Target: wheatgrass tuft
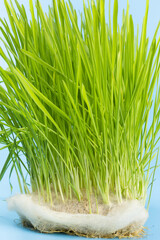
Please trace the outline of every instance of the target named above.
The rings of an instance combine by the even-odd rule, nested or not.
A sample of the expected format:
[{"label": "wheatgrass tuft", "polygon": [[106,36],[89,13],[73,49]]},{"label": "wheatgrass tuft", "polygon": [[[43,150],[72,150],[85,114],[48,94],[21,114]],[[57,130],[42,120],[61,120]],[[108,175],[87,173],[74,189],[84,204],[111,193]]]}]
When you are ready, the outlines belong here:
[{"label": "wheatgrass tuft", "polygon": [[[89,212],[92,213],[92,198],[96,201],[98,210],[99,199],[105,204],[111,204],[113,195],[117,202],[121,203],[123,199],[130,200],[136,199],[142,201],[145,205],[148,186],[153,184],[155,171],[158,164],[158,151],[157,144],[159,140],[160,124],[160,89],[159,84],[160,60],[160,40],[157,36],[160,24],[158,25],[150,45],[147,33],[147,24],[149,5],[149,0],[146,1],[146,9],[141,32],[136,31],[132,16],[129,12],[129,0],[127,6],[127,10],[123,12],[122,25],[118,26],[118,0],[114,0],[113,18],[107,22],[108,17],[105,8],[105,0],[84,1],[82,15],[78,14],[70,1],[54,0],[46,15],[38,0],[35,5],[29,0],[31,19],[28,19],[24,6],[19,4],[17,0],[12,3],[4,0],[10,24],[4,19],[0,19],[0,29],[3,36],[1,40],[5,46],[6,52],[0,47],[0,55],[8,65],[7,69],[0,68],[0,75],[4,83],[0,87],[0,140],[9,153],[0,175],[1,180],[8,167],[16,172],[21,192],[38,194],[46,202],[52,205],[55,199],[60,199],[64,204],[68,201],[75,199],[80,202],[87,200],[89,204]],[[24,167],[30,177],[31,188],[28,187],[24,173]],[[26,157],[26,162],[21,159],[22,154]],[[153,161],[157,155],[157,160],[153,167]],[[153,118],[151,123],[149,117]]]}]

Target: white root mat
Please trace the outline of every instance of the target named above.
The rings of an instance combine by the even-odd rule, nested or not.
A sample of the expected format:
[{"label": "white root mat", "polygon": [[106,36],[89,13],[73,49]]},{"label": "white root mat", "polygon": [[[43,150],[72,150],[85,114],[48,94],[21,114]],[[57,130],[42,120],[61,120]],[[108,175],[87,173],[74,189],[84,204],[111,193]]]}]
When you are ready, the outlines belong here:
[{"label": "white root mat", "polygon": [[17,212],[23,221],[25,221],[32,225],[36,229],[42,232],[51,232],[60,231],[64,232],[71,231],[81,234],[100,236],[105,236],[109,234],[115,233],[116,231],[128,229],[131,233],[137,231],[142,228],[148,217],[148,213],[142,204],[137,200],[124,201],[121,205],[118,205],[111,209],[107,215],[105,216],[97,214],[73,214],[62,212],[57,212],[52,210],[48,207],[40,205],[39,203],[32,199],[31,195],[22,195],[17,195],[8,199],[7,200],[9,210],[12,210]]}]

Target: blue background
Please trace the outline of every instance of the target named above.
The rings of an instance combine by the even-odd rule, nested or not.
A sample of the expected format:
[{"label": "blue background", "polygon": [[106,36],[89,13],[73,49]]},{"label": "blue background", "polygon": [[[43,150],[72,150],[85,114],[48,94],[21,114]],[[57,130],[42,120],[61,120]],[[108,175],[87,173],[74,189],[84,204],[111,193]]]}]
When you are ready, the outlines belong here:
[{"label": "blue background", "polygon": [[[14,194],[19,193],[18,185],[15,173],[13,173],[11,180],[13,187],[12,194],[10,190],[10,185],[8,180],[9,176],[9,169],[0,184],[0,240],[10,240],[8,239],[16,240],[25,239],[36,240],[45,239],[43,240],[52,239],[54,240],[59,239],[74,239],[78,239],[78,237],[74,237],[61,234],[43,234],[26,229],[21,226],[20,221],[17,214],[13,212],[8,212],[5,199]],[[143,238],[153,240],[160,240],[160,235],[159,231],[160,229],[160,168],[158,168],[156,172],[149,212],[149,218],[145,226],[147,227],[146,234]],[[150,4],[147,34],[151,40],[155,30],[160,19],[160,0],[150,0]],[[130,0],[130,13],[132,14],[135,25],[139,24],[141,30],[143,18],[145,11],[145,0]],[[119,1],[119,19],[118,17],[119,24],[121,24],[122,10],[124,8],[126,9],[127,0]],[[0,169],[1,169],[6,158],[8,153],[6,150],[0,150]],[[7,16],[3,0],[1,0],[0,5],[0,17],[8,19]],[[82,10],[82,4],[83,0],[72,0],[73,4],[78,10]],[[23,3],[26,9],[28,16],[30,16],[29,9],[29,0],[18,0],[19,3]],[[41,0],[42,8],[43,6],[44,11],[47,11],[48,5],[53,1],[49,0]],[[0,64],[3,68],[7,67],[0,57]],[[3,47],[2,43],[0,47]],[[108,2],[108,0],[105,1]],[[106,9],[107,12],[107,6]]]}]

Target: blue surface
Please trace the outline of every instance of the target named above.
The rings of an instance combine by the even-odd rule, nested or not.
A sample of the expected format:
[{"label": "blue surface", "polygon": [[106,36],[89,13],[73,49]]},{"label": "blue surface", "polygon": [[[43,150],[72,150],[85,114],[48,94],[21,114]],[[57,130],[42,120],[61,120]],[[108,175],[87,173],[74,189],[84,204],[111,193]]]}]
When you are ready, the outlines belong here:
[{"label": "blue surface", "polygon": [[[9,212],[7,209],[6,198],[19,192],[18,185],[15,173],[14,172],[11,179],[13,187],[12,195],[10,191],[10,186],[8,180],[9,170],[4,178],[0,183],[0,240],[18,240],[22,239],[24,240],[28,239],[33,240],[45,240],[50,239],[54,240],[59,239],[79,239],[78,237],[69,236],[62,234],[43,234],[26,229],[22,227],[18,218],[17,214],[13,212]],[[156,240],[160,240],[160,232],[159,234],[160,226],[160,169],[158,169],[156,173],[155,179],[149,212],[149,218],[145,226],[149,229],[146,232],[146,236],[143,237],[143,239]],[[159,20],[160,20],[160,0],[150,0],[150,6],[148,24],[148,30],[147,30],[149,38],[151,39],[153,35]],[[133,16],[134,23],[140,25],[140,30],[145,10],[145,0],[130,0],[130,12]],[[119,1],[119,16],[118,20],[121,24],[121,16],[122,9],[126,7],[127,0],[122,0],[124,1]],[[5,160],[7,156],[8,152],[4,150],[0,152],[0,170]],[[75,7],[80,10],[82,9],[82,0],[72,0]],[[3,1],[1,0],[1,18],[5,17],[7,20],[7,17]],[[40,0],[41,3],[44,10],[47,11],[47,6],[52,0]],[[18,0],[19,3],[23,3],[25,6],[29,16],[29,6],[28,1],[22,0]],[[0,66],[6,66],[0,57]],[[82,239],[86,238],[81,238]]]}]

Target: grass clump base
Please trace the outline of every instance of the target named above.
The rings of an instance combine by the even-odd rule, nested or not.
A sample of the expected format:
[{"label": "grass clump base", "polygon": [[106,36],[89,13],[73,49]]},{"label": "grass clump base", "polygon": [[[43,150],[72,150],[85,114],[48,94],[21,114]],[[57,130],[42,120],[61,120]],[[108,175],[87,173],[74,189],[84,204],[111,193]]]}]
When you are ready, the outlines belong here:
[{"label": "grass clump base", "polygon": [[[148,217],[148,213],[145,209],[142,203],[136,200],[130,200],[124,201],[120,204],[115,203],[111,206],[102,205],[101,214],[88,214],[88,211],[83,209],[84,205],[79,205],[76,200],[72,200],[73,206],[68,204],[67,208],[67,212],[65,212],[66,207],[67,203],[55,204],[53,208],[43,203],[45,202],[39,200],[38,196],[34,195],[28,195],[18,195],[11,198],[7,200],[9,209],[17,212],[25,225],[31,226],[41,232],[49,233],[60,232],[71,232],[77,235],[100,237],[115,236],[116,234],[120,236],[134,235],[142,231],[143,225]],[[73,208],[77,205],[75,209],[73,214]],[[93,212],[96,211],[93,206]]]},{"label": "grass clump base", "polygon": [[[82,237],[91,238],[105,238],[110,239],[117,238],[121,239],[126,238],[140,238],[144,236],[145,234],[144,227],[143,227],[137,231],[131,233],[130,230],[130,228],[123,230],[117,231],[114,233],[101,236],[103,235],[85,234],[84,234],[72,231],[65,231],[59,230],[61,231],[43,232],[46,233],[62,233],[73,236],[74,235]],[[26,220],[22,220],[22,224],[24,227],[34,231],[38,230],[34,228],[32,224],[31,224],[27,221]]]}]

